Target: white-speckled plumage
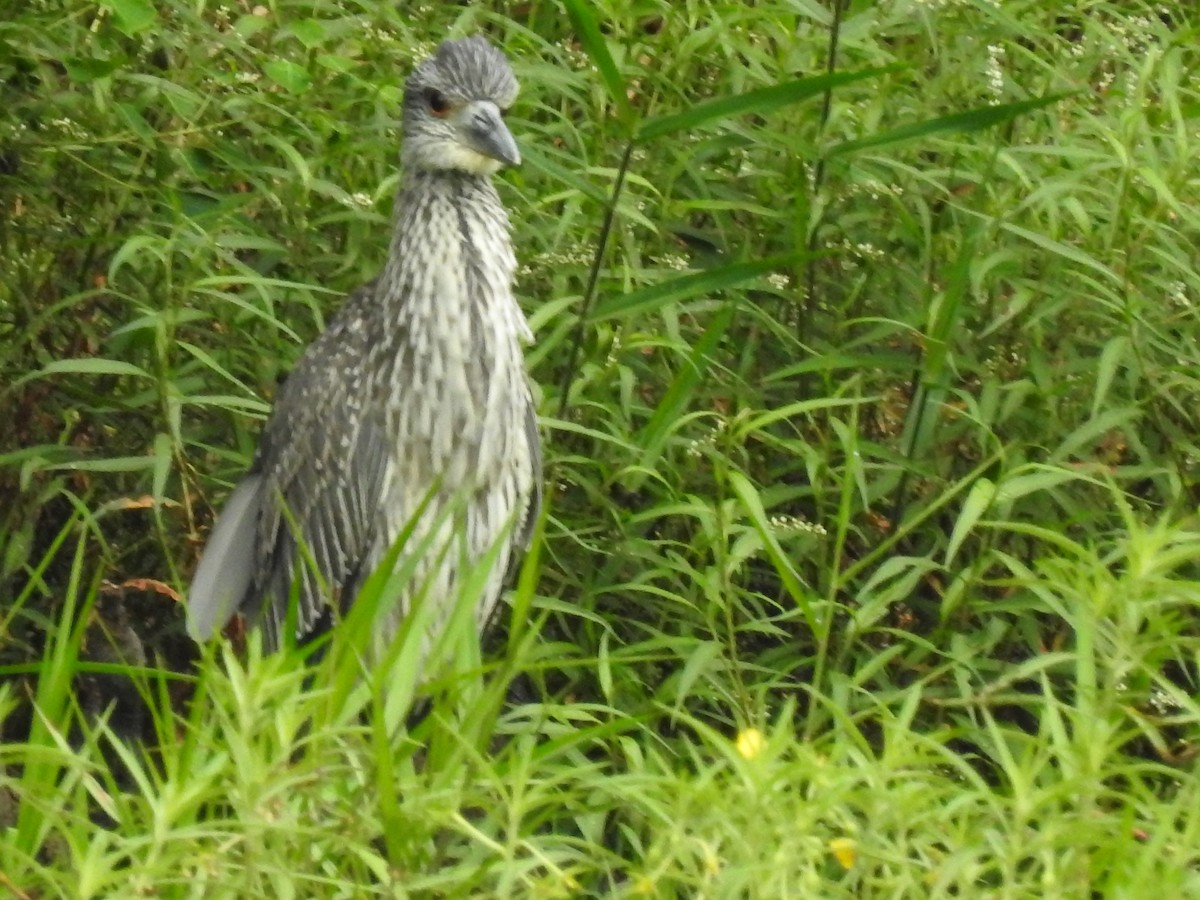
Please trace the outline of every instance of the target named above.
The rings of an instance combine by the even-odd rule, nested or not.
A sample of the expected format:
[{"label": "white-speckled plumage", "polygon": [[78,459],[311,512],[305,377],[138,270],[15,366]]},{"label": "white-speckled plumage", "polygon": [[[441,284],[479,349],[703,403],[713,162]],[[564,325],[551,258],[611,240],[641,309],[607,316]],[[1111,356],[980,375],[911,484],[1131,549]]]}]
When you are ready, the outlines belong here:
[{"label": "white-speckled plumage", "polygon": [[[449,513],[379,636],[385,642],[407,611],[412,593],[421,585],[428,603],[455,599],[463,572],[496,546],[499,552],[477,607],[479,623],[488,621],[500,595],[506,571],[526,540],[540,500],[541,458],[533,403],[520,348],[532,335],[511,290],[516,266],[507,215],[488,176],[503,164],[516,163],[520,156],[500,117],[516,96],[517,85],[502,55],[480,38],[444,43],[435,56],[419,65],[405,86],[403,168],[388,259],[380,276],[351,295],[328,329],[304,354],[281,391],[232,518],[218,520],[209,547],[254,542],[252,572],[224,571],[220,560],[204,555],[189,600],[193,635],[204,638],[237,608],[262,621],[267,647],[279,646],[293,576],[299,578],[298,637],[308,635],[326,615],[330,603],[348,603],[425,501],[431,498],[409,542],[418,546],[442,514]],[[289,522],[295,523],[316,567],[304,565]]]}]

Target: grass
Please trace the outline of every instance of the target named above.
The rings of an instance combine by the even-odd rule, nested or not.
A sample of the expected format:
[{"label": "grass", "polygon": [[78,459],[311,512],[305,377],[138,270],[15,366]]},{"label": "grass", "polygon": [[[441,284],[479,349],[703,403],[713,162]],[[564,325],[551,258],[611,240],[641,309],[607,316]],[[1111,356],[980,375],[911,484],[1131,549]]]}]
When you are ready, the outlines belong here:
[{"label": "grass", "polygon": [[[1190,896],[1200,892],[1197,450],[1200,347],[1198,24],[1190,4],[989,2],[781,3],[401,5],[365,0],[109,2],[17,4],[0,22],[0,416],[0,791],[0,884],[16,896],[964,897]],[[513,598],[512,625],[481,651],[463,614],[422,677],[418,628],[402,633],[381,665],[360,666],[362,628],[341,628],[318,661],[221,642],[197,649],[184,637],[179,600],[214,511],[247,462],[275,386],[348,290],[376,272],[386,247],[402,75],[444,35],[483,31],[507,48],[524,88],[512,121],[527,164],[498,180],[513,218],[547,450],[548,511]],[[365,618],[387,592],[377,581],[361,607]]]}]

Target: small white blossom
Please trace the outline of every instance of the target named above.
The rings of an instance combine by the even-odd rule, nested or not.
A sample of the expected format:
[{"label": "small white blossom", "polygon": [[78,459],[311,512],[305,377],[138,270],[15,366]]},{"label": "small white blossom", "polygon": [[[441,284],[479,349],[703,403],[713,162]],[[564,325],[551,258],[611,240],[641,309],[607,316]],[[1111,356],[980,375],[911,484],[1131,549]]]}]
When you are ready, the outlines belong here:
[{"label": "small white blossom", "polygon": [[774,515],[769,519],[769,524],[777,533],[786,534],[809,534],[817,536],[824,536],[828,534],[824,526],[810,522],[800,517],[789,515]]},{"label": "small white blossom", "polygon": [[1163,715],[1169,714],[1173,712],[1177,712],[1181,709],[1181,705],[1176,697],[1161,688],[1156,686],[1152,689],[1148,700],[1149,704],[1158,714]]},{"label": "small white blossom", "polygon": [[870,242],[853,242],[848,239],[844,239],[840,245],[842,249],[861,259],[869,261],[876,261],[881,260],[885,257],[885,253]]},{"label": "small white blossom", "polygon": [[989,88],[994,96],[999,97],[1003,94],[1005,80],[1003,68],[1006,52],[1004,45],[992,44],[987,46],[987,60],[985,64],[985,69],[989,84]]}]

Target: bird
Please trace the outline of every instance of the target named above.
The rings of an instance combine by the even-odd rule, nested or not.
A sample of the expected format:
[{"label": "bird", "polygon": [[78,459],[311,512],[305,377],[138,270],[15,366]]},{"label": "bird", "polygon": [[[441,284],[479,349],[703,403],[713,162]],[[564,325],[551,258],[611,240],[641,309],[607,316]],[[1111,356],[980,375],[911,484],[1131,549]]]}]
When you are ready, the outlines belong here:
[{"label": "bird", "polygon": [[404,84],[400,172],[388,255],[377,277],[350,293],[323,333],[307,348],[281,386],[248,471],[231,492],[206,541],[189,589],[187,629],[194,639],[204,642],[239,613],[262,630],[264,651],[273,652],[291,636],[300,643],[324,631],[351,606],[359,590],[407,528],[411,546],[426,545],[400,595],[374,625],[376,646],[387,646],[419,595],[424,603],[440,603],[435,620],[444,623],[470,568],[495,554],[474,612],[480,631],[493,619],[509,572],[528,546],[542,501],[542,456],[535,402],[521,349],[533,336],[513,293],[516,265],[510,221],[491,177],[503,168],[520,165],[522,155],[504,118],[517,96],[519,85],[505,55],[482,36],[446,41],[414,68]]}]

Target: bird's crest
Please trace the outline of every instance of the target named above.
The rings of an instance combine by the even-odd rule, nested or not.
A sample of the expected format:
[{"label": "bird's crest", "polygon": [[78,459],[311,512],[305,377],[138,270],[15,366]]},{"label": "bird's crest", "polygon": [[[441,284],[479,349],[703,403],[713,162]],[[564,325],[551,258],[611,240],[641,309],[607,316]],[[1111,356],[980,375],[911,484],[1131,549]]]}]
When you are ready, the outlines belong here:
[{"label": "bird's crest", "polygon": [[432,87],[465,100],[488,99],[505,109],[516,98],[519,86],[506,57],[483,37],[475,36],[469,38],[446,41],[439,46],[435,54],[418,65],[410,79],[410,86]]}]

